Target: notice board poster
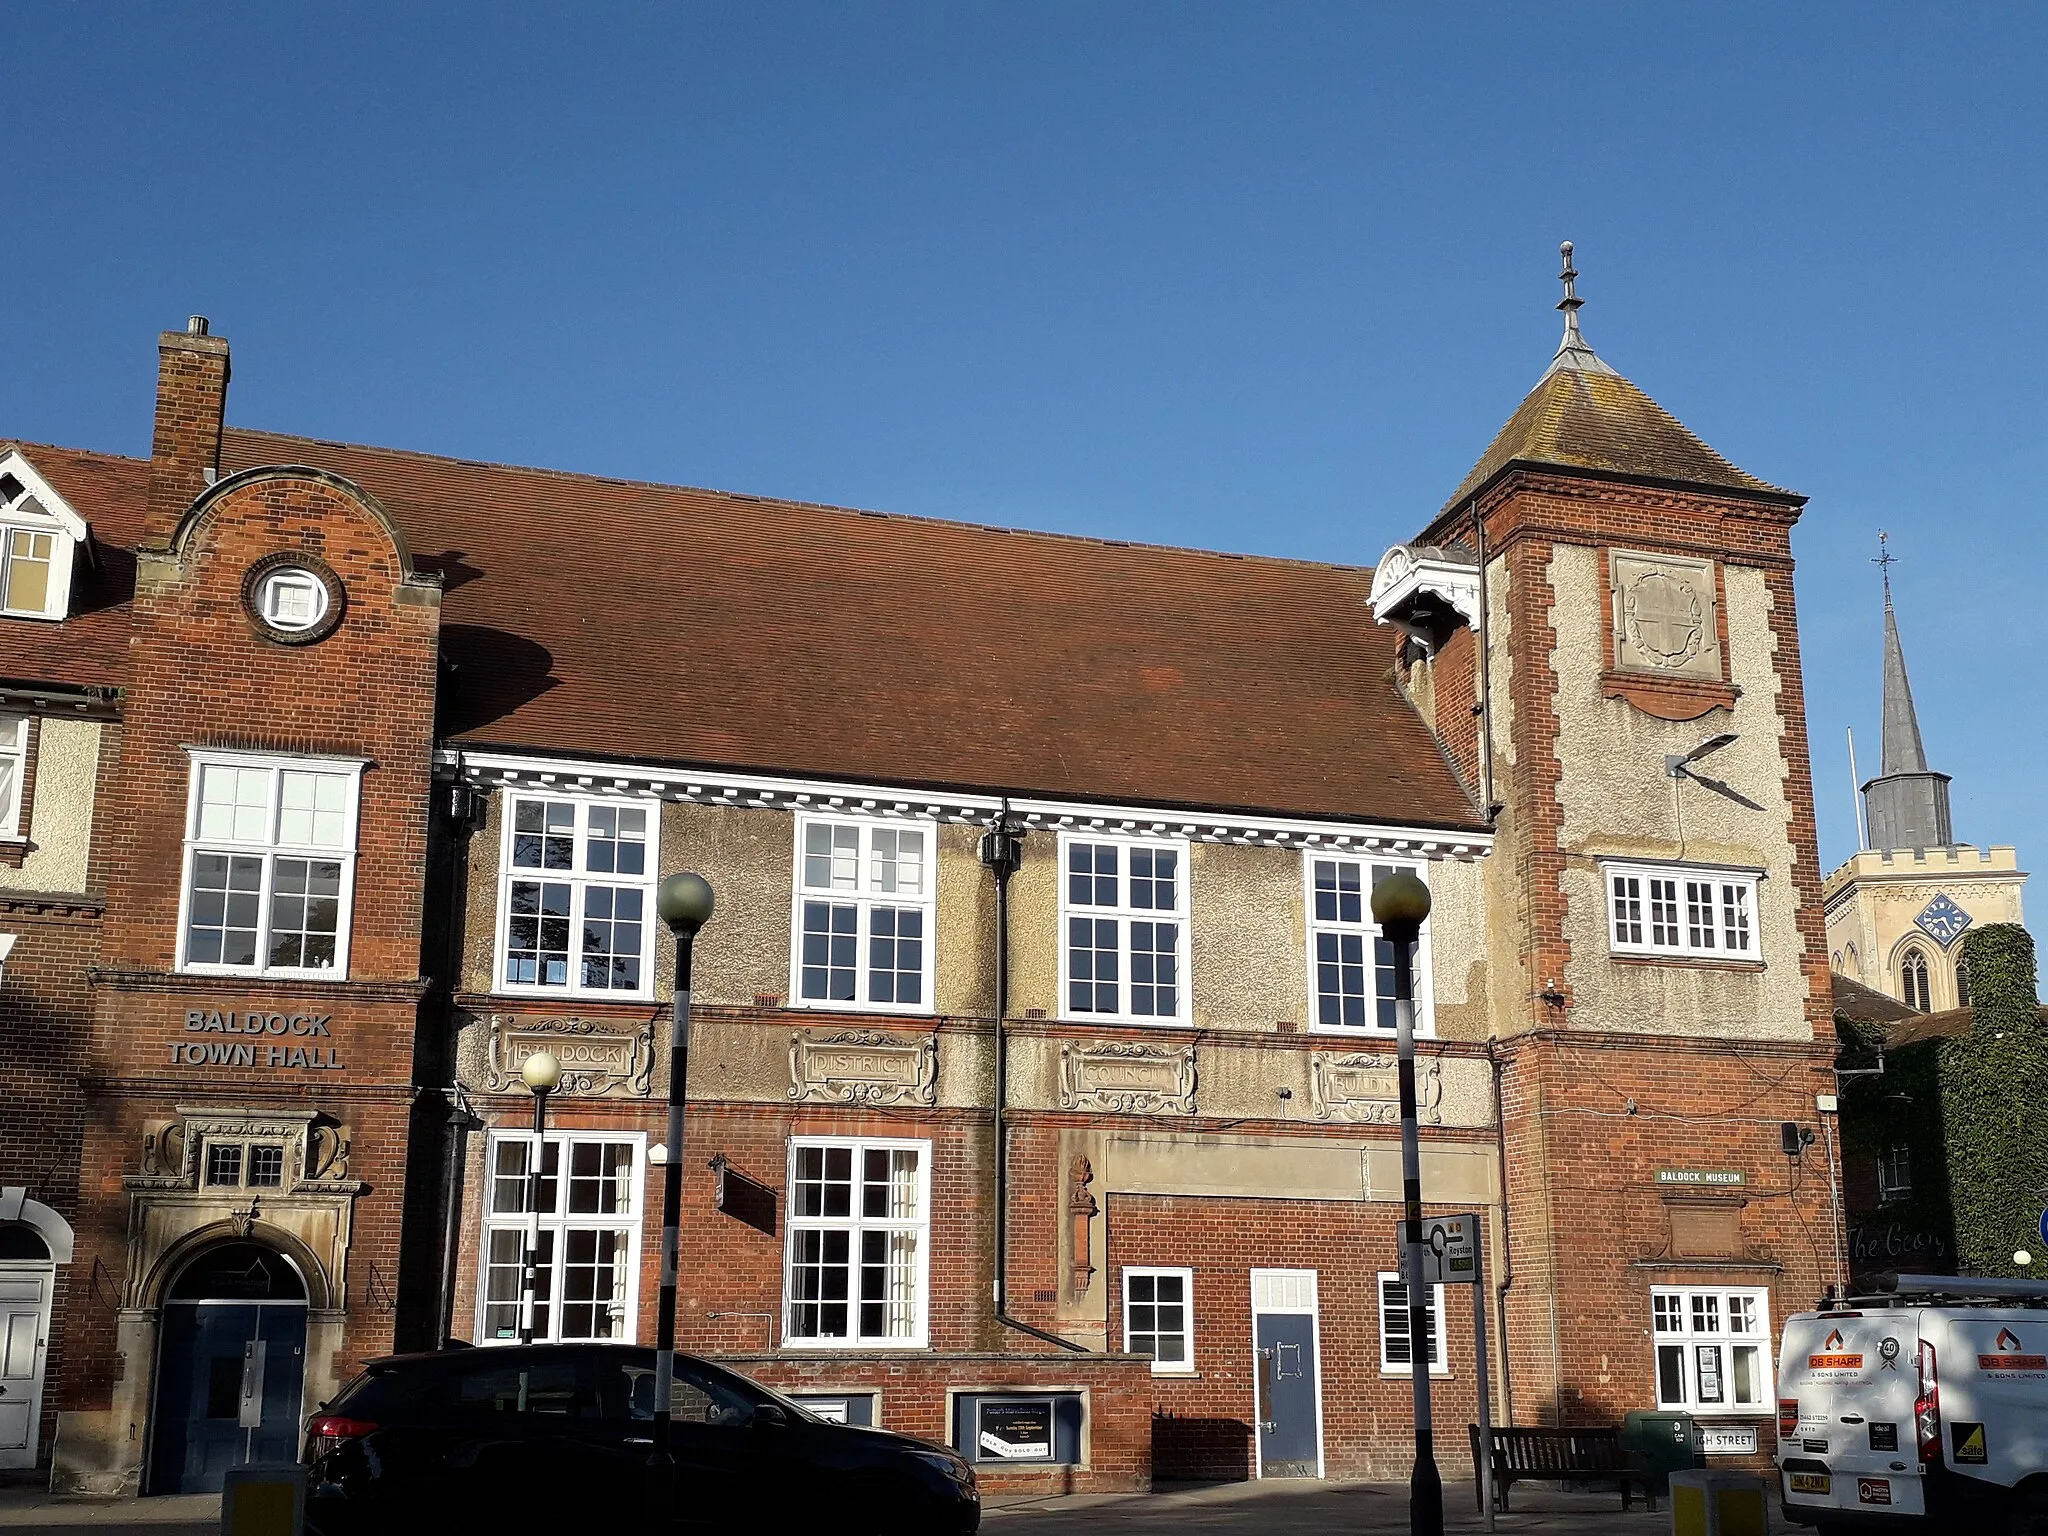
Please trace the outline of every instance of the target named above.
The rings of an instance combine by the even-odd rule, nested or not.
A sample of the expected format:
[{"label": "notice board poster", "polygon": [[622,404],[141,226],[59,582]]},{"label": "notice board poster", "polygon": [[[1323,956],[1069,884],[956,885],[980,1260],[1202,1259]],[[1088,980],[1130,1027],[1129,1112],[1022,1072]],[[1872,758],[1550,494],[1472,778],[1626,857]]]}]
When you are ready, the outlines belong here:
[{"label": "notice board poster", "polygon": [[1053,1405],[1049,1399],[1009,1400],[984,1400],[978,1404],[976,1443],[978,1459],[1010,1461],[1049,1461],[1053,1459]]}]

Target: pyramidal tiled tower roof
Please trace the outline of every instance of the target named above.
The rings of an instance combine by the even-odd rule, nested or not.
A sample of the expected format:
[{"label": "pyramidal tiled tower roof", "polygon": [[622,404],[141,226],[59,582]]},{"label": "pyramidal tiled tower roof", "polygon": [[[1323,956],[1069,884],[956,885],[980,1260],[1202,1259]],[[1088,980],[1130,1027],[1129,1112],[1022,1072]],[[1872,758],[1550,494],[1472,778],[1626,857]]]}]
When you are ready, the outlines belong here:
[{"label": "pyramidal tiled tower roof", "polygon": [[1557,307],[1566,314],[1563,338],[1552,363],[1448,501],[1445,510],[1453,508],[1511,464],[1565,467],[1798,501],[1805,499],[1738,469],[1595,354],[1581,333],[1577,312],[1584,301],[1576,295],[1571,243],[1563,244],[1565,296]]}]

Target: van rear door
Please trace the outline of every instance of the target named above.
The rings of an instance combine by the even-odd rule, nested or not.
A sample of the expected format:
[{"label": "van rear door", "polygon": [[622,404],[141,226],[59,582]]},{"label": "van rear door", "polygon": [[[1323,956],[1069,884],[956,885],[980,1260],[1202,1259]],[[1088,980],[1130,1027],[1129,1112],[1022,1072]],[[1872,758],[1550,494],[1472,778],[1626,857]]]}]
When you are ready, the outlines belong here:
[{"label": "van rear door", "polygon": [[1901,1308],[1864,1313],[1846,1312],[1801,1315],[1787,1322],[1781,1359],[1779,1457],[1787,1503],[1800,1506],[1917,1515],[1924,1507],[1913,1423],[1918,1335],[1917,1310]]},{"label": "van rear door", "polygon": [[2048,1318],[2040,1310],[1953,1308],[1930,1313],[1927,1334],[1935,1346],[1940,1393],[1944,1463],[1959,1475],[2008,1487],[2048,1467]]}]

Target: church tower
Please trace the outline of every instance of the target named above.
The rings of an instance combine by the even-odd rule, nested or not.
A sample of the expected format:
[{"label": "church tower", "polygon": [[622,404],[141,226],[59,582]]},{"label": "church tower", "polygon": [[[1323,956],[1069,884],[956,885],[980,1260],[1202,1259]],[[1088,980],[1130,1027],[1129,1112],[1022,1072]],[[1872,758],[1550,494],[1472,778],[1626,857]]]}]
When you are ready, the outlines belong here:
[{"label": "church tower", "polygon": [[1950,775],[1929,770],[1909,680],[1890,587],[1889,568],[1895,562],[1881,533],[1880,565],[1884,573],[1884,629],[1881,772],[1862,786],[1867,830],[1864,847],[1826,878],[1824,900],[1831,967],[1834,972],[1892,996],[1923,1012],[1968,1005],[1967,978],[1958,968],[1962,935],[1975,923],[2021,921],[2021,889],[2026,879],[2012,846],[1974,847],[1954,840],[1949,794]]}]

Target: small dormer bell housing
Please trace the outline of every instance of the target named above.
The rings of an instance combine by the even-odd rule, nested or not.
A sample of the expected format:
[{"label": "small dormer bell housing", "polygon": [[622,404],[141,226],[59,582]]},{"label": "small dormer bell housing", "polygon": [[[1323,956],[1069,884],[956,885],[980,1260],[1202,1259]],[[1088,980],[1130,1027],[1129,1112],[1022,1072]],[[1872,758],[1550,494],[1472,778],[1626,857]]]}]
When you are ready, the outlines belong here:
[{"label": "small dormer bell housing", "polygon": [[1436,655],[1459,627],[1478,624],[1481,585],[1477,553],[1462,545],[1400,544],[1387,551],[1377,565],[1369,599],[1378,623],[1394,625],[1431,657]]}]

